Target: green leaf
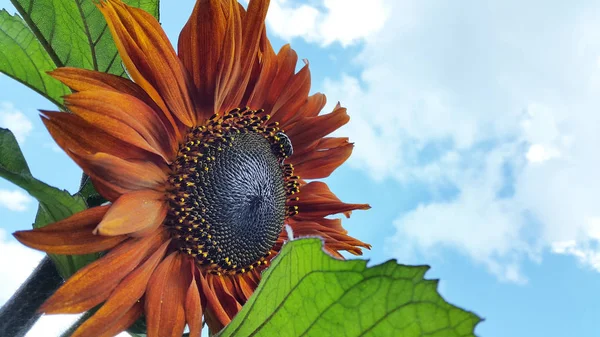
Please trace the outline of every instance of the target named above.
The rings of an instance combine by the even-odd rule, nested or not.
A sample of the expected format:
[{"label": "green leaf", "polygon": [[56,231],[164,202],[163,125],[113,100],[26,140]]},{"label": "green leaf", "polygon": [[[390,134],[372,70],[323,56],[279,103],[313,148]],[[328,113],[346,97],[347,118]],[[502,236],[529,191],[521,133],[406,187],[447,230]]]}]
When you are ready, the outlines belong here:
[{"label": "green leaf", "polygon": [[423,279],[429,266],[404,266],[391,261],[368,269],[364,260],[343,261],[334,259],[322,251],[321,239],[303,239],[287,243],[271,266],[263,275],[263,279],[255,293],[234,319],[218,336],[222,337],[237,336],[396,336],[400,337],[419,336],[441,337],[474,336],[474,328],[481,319],[474,314],[447,303],[437,292],[437,281]]},{"label": "green leaf", "polygon": [[[32,176],[30,171],[14,136],[10,130],[6,129],[0,128],[0,176],[22,188],[39,201],[38,211],[33,227],[38,228],[63,219],[73,214],[86,209],[86,204],[84,200],[81,196],[71,196],[67,191],[58,189],[42,182],[36,179]],[[78,256],[50,255],[62,276],[66,278],[83,266],[97,258],[99,254],[90,254]]]},{"label": "green leaf", "polygon": [[[11,0],[18,12],[25,20],[48,52],[57,67],[66,66],[98,70],[123,76],[124,70],[114,42],[103,16],[96,6],[97,1],[91,0]],[[125,2],[132,6],[142,8],[158,18],[159,4],[158,0],[130,0]]]},{"label": "green leaf", "polygon": [[31,29],[54,62],[57,67],[68,65],[81,68],[92,68],[93,64],[87,37],[85,33],[85,28],[74,0],[11,0],[12,3]]},{"label": "green leaf", "polygon": [[[121,59],[118,54],[116,47],[109,30],[103,17],[92,0],[76,0],[72,1],[77,5],[84,28],[84,32],[87,38],[90,49],[93,65],[92,69],[110,73],[121,76],[126,76],[124,69],[121,63]],[[159,0],[126,0],[124,2],[131,6],[143,9],[151,14],[158,19],[159,15]]]},{"label": "green leaf", "polygon": [[[96,6],[97,0],[11,0],[21,17],[9,15],[4,9],[0,13],[0,44],[3,48],[0,52],[0,71],[35,90],[64,110],[61,97],[70,92],[66,86],[48,76],[46,72],[63,66],[67,66],[97,70],[122,76],[126,75],[110,32],[102,15]],[[159,13],[159,0],[126,0],[125,3],[145,10],[158,19]]]},{"label": "green leaf", "polygon": [[18,81],[44,96],[58,106],[62,105],[62,96],[70,92],[68,88],[45,73],[56,68],[55,64],[31,31],[27,27],[23,19],[16,15],[11,15],[5,10],[0,10],[0,52],[0,72],[5,74]]},{"label": "green leaf", "polygon": [[77,195],[83,198],[88,208],[99,206],[108,201],[100,195],[95,189],[89,176],[84,173],[81,180],[80,189]]}]

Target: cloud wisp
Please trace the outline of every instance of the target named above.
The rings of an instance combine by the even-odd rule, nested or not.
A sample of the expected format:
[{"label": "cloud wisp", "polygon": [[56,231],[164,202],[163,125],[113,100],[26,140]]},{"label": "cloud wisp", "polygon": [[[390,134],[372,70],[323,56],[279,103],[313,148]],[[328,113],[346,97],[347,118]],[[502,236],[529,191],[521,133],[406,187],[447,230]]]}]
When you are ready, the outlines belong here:
[{"label": "cloud wisp", "polygon": [[16,109],[12,103],[6,102],[0,102],[0,128],[6,128],[12,131],[14,135],[18,142],[23,143],[29,135],[33,129],[33,125],[31,121],[20,111]]}]

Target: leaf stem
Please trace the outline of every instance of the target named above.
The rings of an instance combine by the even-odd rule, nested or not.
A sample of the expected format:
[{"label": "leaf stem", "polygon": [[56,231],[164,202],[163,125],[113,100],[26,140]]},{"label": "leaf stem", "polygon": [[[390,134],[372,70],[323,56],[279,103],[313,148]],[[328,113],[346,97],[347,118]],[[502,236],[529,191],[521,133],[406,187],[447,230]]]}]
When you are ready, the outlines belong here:
[{"label": "leaf stem", "polygon": [[7,336],[22,337],[26,334],[41,315],[37,310],[45,300],[49,298],[62,283],[63,279],[58,273],[52,261],[46,256],[27,279],[16,292],[0,310],[0,336]]}]

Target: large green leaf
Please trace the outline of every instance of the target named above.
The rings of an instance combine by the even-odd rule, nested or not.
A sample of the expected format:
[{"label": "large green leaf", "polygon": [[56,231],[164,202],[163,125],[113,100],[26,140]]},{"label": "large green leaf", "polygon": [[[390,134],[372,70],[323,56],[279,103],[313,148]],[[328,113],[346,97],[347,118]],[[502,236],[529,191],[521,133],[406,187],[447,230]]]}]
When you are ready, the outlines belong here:
[{"label": "large green leaf", "polygon": [[[122,76],[126,76],[115,45],[104,19],[96,6],[97,0],[11,0],[21,17],[9,15],[5,10],[0,17],[0,44],[3,48],[0,52],[0,71],[35,90],[50,100],[62,109],[62,96],[69,92],[67,88],[49,77],[46,72],[62,66],[69,66],[96,70]],[[126,0],[126,4],[146,10],[158,19],[159,13],[159,0]]]},{"label": "large green leaf", "polygon": [[[106,24],[105,20],[96,6],[97,1],[91,0],[10,0],[44,46],[58,67],[63,66],[70,66],[91,69],[118,74],[123,74],[123,69],[120,63],[116,48]],[[130,0],[125,2],[132,6],[142,8],[158,18],[158,0]]]},{"label": "large green leaf", "polygon": [[93,65],[92,57],[84,24],[75,1],[73,0],[11,0],[12,3],[49,54],[56,66],[70,65],[75,67],[92,69]]},{"label": "large green leaf", "polygon": [[[39,201],[39,206],[34,225],[35,228],[43,227],[48,224],[65,218],[75,213],[86,209],[86,205],[84,199],[80,196],[71,196],[67,191],[58,189],[42,182],[34,178],[31,173],[13,134],[7,129],[0,128],[0,176],[22,188]],[[68,277],[78,269],[97,258],[97,254],[89,254],[91,255],[77,256],[50,255],[57,265],[59,271],[63,277]]]},{"label": "large green leaf", "polygon": [[[114,42],[104,19],[94,2],[89,0],[74,0],[77,6],[83,23],[85,28],[84,32],[88,38],[88,42],[93,63],[93,69],[114,74],[121,76],[126,76],[125,72],[123,67]],[[159,0],[125,0],[124,2],[131,6],[140,8],[145,10],[158,19],[159,15]],[[36,3],[40,0],[35,0]]]},{"label": "large green leaf", "polygon": [[368,269],[364,260],[339,261],[322,252],[322,241],[318,239],[304,239],[290,242],[282,250],[269,269],[263,274],[263,278],[256,292],[235,318],[218,336],[222,337],[239,336],[392,336],[399,337],[422,336],[441,337],[474,336],[474,328],[481,318],[448,303],[437,293],[437,281],[424,279],[424,275],[429,267],[399,265],[394,260]]},{"label": "large green leaf", "polygon": [[0,72],[5,74],[22,83],[44,96],[60,107],[62,100],[62,96],[70,92],[68,88],[45,73],[56,68],[55,64],[31,31],[27,27],[23,19],[16,15],[10,15],[6,10],[0,10]]}]

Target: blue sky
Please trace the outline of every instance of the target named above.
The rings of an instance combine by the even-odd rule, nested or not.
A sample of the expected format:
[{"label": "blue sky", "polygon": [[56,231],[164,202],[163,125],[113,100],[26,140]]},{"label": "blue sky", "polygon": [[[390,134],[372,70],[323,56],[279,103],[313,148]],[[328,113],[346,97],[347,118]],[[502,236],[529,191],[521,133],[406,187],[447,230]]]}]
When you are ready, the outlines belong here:
[{"label": "blue sky", "polygon": [[[600,3],[585,0],[573,5],[558,1],[450,1],[376,0],[369,2],[349,0],[272,0],[268,21],[270,37],[276,48],[289,41],[300,56],[311,62],[313,90],[327,94],[329,110],[338,100],[347,107],[352,121],[336,134],[349,136],[356,146],[352,159],[326,181],[344,202],[370,202],[372,210],[356,213],[344,223],[352,235],[374,246],[365,256],[375,264],[395,257],[401,263],[431,265],[430,278],[441,278],[440,290],[448,301],[478,313],[486,319],[477,329],[478,335],[487,337],[574,336],[597,336],[600,295],[596,290],[600,281],[600,213],[596,204],[600,181],[597,154],[600,96]],[[5,76],[0,76],[0,126],[17,128],[22,148],[35,176],[51,184],[75,192],[80,170],[56,148],[37,116],[37,109],[53,108],[50,103]],[[7,233],[31,226],[37,204],[9,183],[0,180],[0,270],[2,282],[1,304],[27,275],[41,255],[21,248]],[[174,42],[194,3],[189,0],[161,8],[162,24]],[[0,0],[0,7],[12,8],[8,0]],[[45,324],[60,325],[56,319]]]}]

